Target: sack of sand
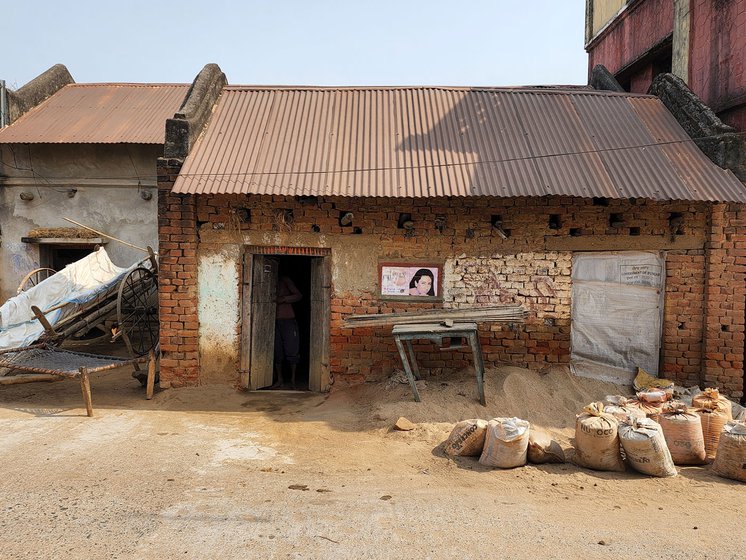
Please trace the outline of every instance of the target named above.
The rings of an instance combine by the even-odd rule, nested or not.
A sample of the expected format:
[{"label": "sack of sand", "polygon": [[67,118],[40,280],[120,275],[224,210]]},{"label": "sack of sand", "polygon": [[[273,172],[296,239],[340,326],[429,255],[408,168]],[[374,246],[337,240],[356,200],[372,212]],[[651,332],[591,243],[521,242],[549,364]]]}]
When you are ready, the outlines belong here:
[{"label": "sack of sand", "polygon": [[729,420],[729,415],[724,406],[720,404],[716,403],[714,408],[698,408],[694,409],[695,413],[700,416],[706,453],[706,458],[709,462],[714,459],[717,453],[720,436],[724,427]]},{"label": "sack of sand", "polygon": [[746,482],[746,422],[738,421],[731,421],[726,424],[720,437],[717,455],[712,466],[712,471],[721,477],[737,480],[742,482]]},{"label": "sack of sand", "polygon": [[646,413],[638,407],[632,406],[627,406],[629,399],[620,396],[615,399],[615,404],[604,404],[604,411],[614,416],[618,421],[627,421],[628,417],[635,418],[646,418]]},{"label": "sack of sand", "polygon": [[535,464],[554,463],[565,463],[565,454],[559,442],[555,439],[545,430],[533,426],[530,428],[527,455],[528,461]]},{"label": "sack of sand", "polygon": [[663,477],[675,476],[677,472],[660,425],[651,419],[641,419],[621,424],[619,428],[619,437],[627,460],[632,467],[639,472],[652,476]]},{"label": "sack of sand", "polygon": [[481,455],[483,449],[487,427],[487,421],[479,419],[469,419],[457,423],[454,427],[445,443],[445,454],[452,456],[477,456]]},{"label": "sack of sand", "polygon": [[511,468],[526,465],[530,426],[527,421],[514,417],[512,418],[494,418],[488,422],[486,436],[483,451],[478,462],[486,466],[502,468]]},{"label": "sack of sand", "polygon": [[618,421],[614,416],[605,412],[603,404],[598,402],[585,406],[583,413],[576,416],[575,444],[576,454],[575,461],[581,466],[596,470],[611,471],[624,471],[624,466],[621,455],[618,433]]},{"label": "sack of sand", "polygon": [[674,464],[679,465],[699,465],[705,462],[706,454],[701,420],[700,416],[689,409],[682,401],[672,401],[669,405],[665,406],[659,421]]},{"label": "sack of sand", "polygon": [[634,399],[627,401],[626,407],[636,409],[643,413],[646,417],[657,421],[662,410],[662,403],[650,403],[640,399]]},{"label": "sack of sand", "polygon": [[692,398],[692,408],[702,408],[713,409],[718,408],[726,413],[728,420],[733,420],[731,400],[721,394],[717,388],[706,388],[706,389]]}]

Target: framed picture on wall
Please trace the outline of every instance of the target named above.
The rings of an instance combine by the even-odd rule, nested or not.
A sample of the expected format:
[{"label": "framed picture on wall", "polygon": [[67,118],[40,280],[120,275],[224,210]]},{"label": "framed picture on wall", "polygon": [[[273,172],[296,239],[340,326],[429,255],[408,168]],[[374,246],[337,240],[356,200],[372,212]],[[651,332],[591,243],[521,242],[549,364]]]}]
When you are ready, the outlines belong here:
[{"label": "framed picture on wall", "polygon": [[379,286],[381,298],[400,299],[414,299],[431,300],[442,299],[442,264],[430,262],[413,263],[409,262],[379,262]]}]

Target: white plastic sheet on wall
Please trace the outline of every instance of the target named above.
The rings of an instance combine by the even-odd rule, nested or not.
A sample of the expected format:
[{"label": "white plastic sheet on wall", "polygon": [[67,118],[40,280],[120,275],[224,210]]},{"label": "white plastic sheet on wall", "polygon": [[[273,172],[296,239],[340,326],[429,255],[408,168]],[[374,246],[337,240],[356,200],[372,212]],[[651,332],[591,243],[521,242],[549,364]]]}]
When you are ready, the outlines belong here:
[{"label": "white plastic sheet on wall", "polygon": [[578,375],[630,384],[639,366],[655,376],[658,371],[661,336],[665,270],[665,262],[662,255],[652,252],[615,252],[611,253],[579,253],[573,256],[572,278],[573,282],[571,341],[571,361],[573,372]]}]

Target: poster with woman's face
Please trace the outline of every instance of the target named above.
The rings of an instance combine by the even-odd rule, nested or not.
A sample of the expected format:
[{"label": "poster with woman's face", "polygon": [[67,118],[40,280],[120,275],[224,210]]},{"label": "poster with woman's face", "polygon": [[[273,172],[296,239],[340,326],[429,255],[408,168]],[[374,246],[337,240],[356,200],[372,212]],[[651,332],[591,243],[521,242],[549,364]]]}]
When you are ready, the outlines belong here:
[{"label": "poster with woman's face", "polygon": [[381,268],[381,296],[395,296],[432,297],[439,296],[440,276],[440,268],[436,266],[427,266],[384,264]]}]

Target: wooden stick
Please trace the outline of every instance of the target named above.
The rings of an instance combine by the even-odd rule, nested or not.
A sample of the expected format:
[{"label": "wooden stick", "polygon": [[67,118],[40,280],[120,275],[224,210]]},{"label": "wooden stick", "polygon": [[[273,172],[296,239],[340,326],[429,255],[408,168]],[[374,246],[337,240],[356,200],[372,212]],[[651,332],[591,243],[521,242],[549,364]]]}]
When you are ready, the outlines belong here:
[{"label": "wooden stick", "polygon": [[137,249],[146,253],[148,253],[148,249],[140,247],[122,240],[99,231],[75,221],[64,216],[63,219],[78,226],[91,231],[97,234],[107,238],[118,242],[130,247]]},{"label": "wooden stick", "polygon": [[56,381],[62,381],[62,377],[50,374],[21,374],[23,375],[4,376],[0,376],[0,385],[11,385],[45,381],[45,382]]},{"label": "wooden stick", "polygon": [[93,415],[92,401],[90,383],[88,369],[82,366],[80,369],[81,387],[84,400],[88,417],[92,417]]},{"label": "wooden stick", "polygon": [[146,399],[148,400],[152,399],[154,390],[155,374],[156,367],[154,351],[153,353],[152,349],[149,353],[148,372],[147,376],[146,395]]}]

